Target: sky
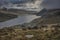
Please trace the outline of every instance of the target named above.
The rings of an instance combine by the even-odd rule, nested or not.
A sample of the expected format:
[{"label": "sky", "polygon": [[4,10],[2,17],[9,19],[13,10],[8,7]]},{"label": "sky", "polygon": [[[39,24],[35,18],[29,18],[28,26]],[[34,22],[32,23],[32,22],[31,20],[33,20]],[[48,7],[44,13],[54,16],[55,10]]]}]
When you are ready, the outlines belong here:
[{"label": "sky", "polygon": [[11,3],[23,3],[28,2],[32,2],[34,0],[0,0],[0,4]]},{"label": "sky", "polygon": [[42,7],[46,8],[47,9],[60,9],[60,0],[43,0],[42,4],[41,2]]}]

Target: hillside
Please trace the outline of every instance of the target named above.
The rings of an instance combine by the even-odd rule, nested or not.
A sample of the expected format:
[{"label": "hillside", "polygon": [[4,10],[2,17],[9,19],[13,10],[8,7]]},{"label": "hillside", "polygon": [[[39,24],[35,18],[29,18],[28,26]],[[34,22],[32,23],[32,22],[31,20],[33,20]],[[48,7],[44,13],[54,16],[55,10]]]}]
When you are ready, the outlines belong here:
[{"label": "hillside", "polygon": [[38,18],[32,21],[30,24],[37,26],[39,25],[40,27],[40,25],[51,24],[60,24],[60,11],[56,10],[52,11],[49,11],[44,15],[40,18]]},{"label": "hillside", "polygon": [[5,14],[0,12],[0,22],[6,21],[17,17],[17,15],[7,14]]},{"label": "hillside", "polygon": [[[20,7],[21,5],[18,5],[18,4],[23,3],[23,4],[27,4],[25,6],[28,7],[28,9],[32,7],[32,9],[34,9],[35,11],[36,7],[39,9],[40,8],[40,2],[39,2],[41,0],[37,1],[36,2],[33,0],[30,1],[30,0],[29,1],[28,0],[26,1],[25,0],[23,1],[22,0],[20,1],[21,0],[17,1],[17,0],[12,0],[10,1],[10,0],[6,0],[6,1],[5,0],[3,1],[3,0],[0,0],[1,3],[0,3],[0,6],[2,6],[3,9],[2,10],[0,9],[0,22],[3,22],[17,17],[17,16],[20,16],[21,14],[36,14],[37,16],[42,16],[40,18],[35,19],[31,21],[30,23],[25,23],[21,25],[15,25],[10,27],[4,27],[4,28],[0,29],[0,40],[60,40],[60,9],[59,9],[60,7],[59,6],[60,5],[59,2],[57,0],[55,0],[55,2],[52,1],[45,1],[45,2],[42,2],[43,4],[42,5],[44,8],[46,7],[46,9],[43,10],[38,13],[34,11],[33,11],[30,9],[31,11],[28,11],[24,9],[24,6],[23,6],[23,10],[21,10],[18,7]],[[49,8],[50,9],[51,6],[51,9],[58,8],[58,9],[55,9],[55,10],[45,10]],[[9,9],[10,6],[14,6],[11,9]],[[18,5],[18,7],[16,7],[16,5],[15,4],[17,4]],[[12,25],[13,25],[14,20],[13,20]],[[22,21],[24,21],[24,18],[22,18],[23,20]],[[56,1],[58,2],[57,4]],[[5,25],[7,24],[4,23]],[[7,8],[5,8],[6,6]],[[14,8],[15,6],[16,8]],[[44,14],[42,15],[42,13]],[[56,4],[56,5],[53,4]],[[2,4],[4,4],[2,5]],[[34,5],[34,4],[36,4]],[[46,4],[48,4],[46,5]],[[54,6],[52,7],[52,6]],[[26,18],[28,18],[26,17]],[[11,23],[9,22],[9,23]],[[32,1],[33,1],[33,2]],[[56,5],[57,5],[57,6]],[[9,6],[9,7],[8,7]],[[45,6],[45,7],[44,7]],[[17,8],[17,9],[16,9]],[[19,10],[18,10],[19,9]],[[45,13],[46,12],[46,13]],[[20,19],[19,19],[20,20]],[[10,25],[10,24],[9,25]]]},{"label": "hillside", "polygon": [[[60,18],[59,20],[60,16],[60,11],[55,10],[53,11],[48,11],[47,14],[46,14],[40,18],[38,18],[29,23],[26,23],[22,25],[16,25],[11,27],[0,29],[0,40],[60,40]],[[26,35],[34,35],[30,37],[28,36],[27,38]]]}]

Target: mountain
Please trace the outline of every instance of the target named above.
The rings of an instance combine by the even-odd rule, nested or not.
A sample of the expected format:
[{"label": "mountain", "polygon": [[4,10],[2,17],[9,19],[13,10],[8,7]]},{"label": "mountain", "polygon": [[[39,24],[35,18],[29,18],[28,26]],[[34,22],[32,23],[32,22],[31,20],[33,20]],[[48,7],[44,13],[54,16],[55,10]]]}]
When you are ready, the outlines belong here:
[{"label": "mountain", "polygon": [[24,0],[15,1],[11,0],[13,1],[5,1],[1,4],[3,4],[2,7],[2,8],[6,7],[4,8],[11,9],[20,9],[33,11],[40,11],[41,7],[40,9],[40,5],[41,1],[39,0],[31,0],[27,1],[29,0],[26,0],[22,1]]}]

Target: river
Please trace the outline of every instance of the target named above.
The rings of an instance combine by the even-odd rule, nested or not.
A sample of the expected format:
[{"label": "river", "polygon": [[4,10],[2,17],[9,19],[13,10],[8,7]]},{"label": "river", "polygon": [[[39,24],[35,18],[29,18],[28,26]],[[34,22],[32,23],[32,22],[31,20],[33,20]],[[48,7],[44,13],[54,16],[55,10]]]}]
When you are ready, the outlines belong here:
[{"label": "river", "polygon": [[26,23],[28,23],[35,19],[41,17],[39,16],[26,14],[22,14],[24,15],[21,15],[16,18],[3,22],[0,22],[0,28],[7,27],[8,27],[21,24]]}]

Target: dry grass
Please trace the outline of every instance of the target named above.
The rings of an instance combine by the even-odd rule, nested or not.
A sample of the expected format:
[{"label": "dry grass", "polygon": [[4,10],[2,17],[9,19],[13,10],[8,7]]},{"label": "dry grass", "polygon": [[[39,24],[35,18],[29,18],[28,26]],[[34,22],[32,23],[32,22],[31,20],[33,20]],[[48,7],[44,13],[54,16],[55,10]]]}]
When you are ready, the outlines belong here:
[{"label": "dry grass", "polygon": [[[3,28],[5,29],[0,29],[0,40],[60,40],[60,30],[45,30],[45,31],[42,29],[33,29],[29,30],[29,29],[24,30],[20,29],[16,29],[8,28]],[[26,38],[25,35],[34,35],[34,37],[30,38]]]}]

